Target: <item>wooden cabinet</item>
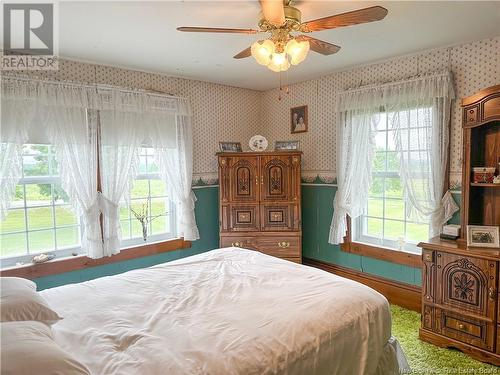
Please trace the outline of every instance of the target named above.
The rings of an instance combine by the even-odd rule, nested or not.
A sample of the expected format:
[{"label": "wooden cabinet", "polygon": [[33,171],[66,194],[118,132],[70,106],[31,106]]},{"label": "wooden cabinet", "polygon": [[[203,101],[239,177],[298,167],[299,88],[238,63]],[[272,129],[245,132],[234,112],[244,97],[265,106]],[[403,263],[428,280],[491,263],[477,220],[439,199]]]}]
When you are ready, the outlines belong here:
[{"label": "wooden cabinet", "polygon": [[454,242],[435,239],[420,244],[423,250],[422,325],[420,331],[420,338],[424,340],[440,346],[457,348],[480,360],[494,364],[500,365],[498,340],[500,317],[498,293],[499,287],[499,279],[498,269],[500,260],[498,251],[482,249],[462,249]]},{"label": "wooden cabinet", "polygon": [[272,152],[218,153],[220,190],[219,195],[220,217],[220,243],[222,247],[233,246],[251,249],[292,261],[301,262],[301,202],[300,179],[301,152],[295,151],[288,152]]},{"label": "wooden cabinet", "polygon": [[421,339],[443,347],[452,347],[462,350],[478,360],[500,365],[500,321],[499,276],[500,249],[468,248],[466,238],[468,225],[500,225],[500,184],[473,184],[472,168],[482,166],[497,167],[500,160],[500,85],[483,90],[475,95],[462,100],[463,112],[463,130],[464,148],[462,186],[462,229],[461,238],[455,242],[436,239],[421,244],[423,265],[422,272],[422,325],[420,331]]}]

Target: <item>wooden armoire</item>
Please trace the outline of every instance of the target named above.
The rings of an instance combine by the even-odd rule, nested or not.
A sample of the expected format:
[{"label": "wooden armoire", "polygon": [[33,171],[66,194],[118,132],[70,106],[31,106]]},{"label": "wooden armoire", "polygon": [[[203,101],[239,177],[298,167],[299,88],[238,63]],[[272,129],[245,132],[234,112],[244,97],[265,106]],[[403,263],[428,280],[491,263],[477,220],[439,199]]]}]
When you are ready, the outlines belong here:
[{"label": "wooden armoire", "polygon": [[275,151],[273,152],[228,152],[218,153],[219,177],[219,205],[220,247],[227,247],[232,246],[255,250],[301,264],[301,187],[300,183],[301,171],[301,151]]},{"label": "wooden armoire", "polygon": [[499,284],[500,248],[471,247],[467,245],[467,225],[500,226],[500,184],[474,183],[472,172],[474,167],[496,167],[498,172],[500,157],[500,85],[485,89],[478,93],[462,100],[463,142],[462,189],[461,238],[456,241],[443,241],[438,238],[419,244],[422,249],[423,270],[422,287],[422,323],[420,331],[420,339],[440,346],[457,348],[482,361],[500,365],[500,311]]}]

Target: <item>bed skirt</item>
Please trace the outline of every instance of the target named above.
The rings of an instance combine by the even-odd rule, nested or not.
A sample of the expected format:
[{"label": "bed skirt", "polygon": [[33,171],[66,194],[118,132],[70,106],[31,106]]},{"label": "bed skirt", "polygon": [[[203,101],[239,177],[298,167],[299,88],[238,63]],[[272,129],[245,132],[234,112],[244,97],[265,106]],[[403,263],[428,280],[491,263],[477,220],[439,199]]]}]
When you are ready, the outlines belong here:
[{"label": "bed skirt", "polygon": [[405,355],[397,339],[392,336],[385,345],[384,350],[377,366],[376,375],[398,375],[412,372],[410,368]]}]

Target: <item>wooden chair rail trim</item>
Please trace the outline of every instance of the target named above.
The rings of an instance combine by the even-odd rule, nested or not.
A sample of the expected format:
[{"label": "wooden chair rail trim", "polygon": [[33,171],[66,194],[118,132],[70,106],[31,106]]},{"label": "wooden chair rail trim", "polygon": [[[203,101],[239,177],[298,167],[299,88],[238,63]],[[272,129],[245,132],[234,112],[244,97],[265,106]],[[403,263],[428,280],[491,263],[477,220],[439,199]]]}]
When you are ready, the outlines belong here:
[{"label": "wooden chair rail trim", "polygon": [[303,258],[303,264],[321,269],[328,272],[359,282],[376,290],[387,298],[389,302],[421,313],[421,287],[388,279],[371,274],[366,273],[349,268],[322,261],[309,258]]},{"label": "wooden chair rail trim", "polygon": [[86,256],[79,256],[54,260],[39,264],[32,264],[0,270],[0,276],[21,277],[31,279],[79,270],[97,266],[119,262],[133,259],[191,247],[191,242],[180,238],[172,240],[129,248],[121,250],[118,254],[97,259],[92,259]]},{"label": "wooden chair rail trim", "polygon": [[414,254],[408,252],[400,251],[389,248],[375,246],[356,242],[344,242],[340,247],[342,251],[350,253],[373,258],[389,262],[408,266],[416,268],[422,268],[422,260],[420,255]]}]

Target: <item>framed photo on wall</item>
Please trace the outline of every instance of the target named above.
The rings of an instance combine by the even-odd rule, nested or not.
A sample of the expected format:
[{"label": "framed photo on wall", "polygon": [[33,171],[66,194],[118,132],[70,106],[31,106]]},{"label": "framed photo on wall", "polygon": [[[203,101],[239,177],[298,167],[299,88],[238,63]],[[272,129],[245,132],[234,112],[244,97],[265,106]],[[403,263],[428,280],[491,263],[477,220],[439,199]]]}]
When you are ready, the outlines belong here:
[{"label": "framed photo on wall", "polygon": [[299,133],[303,133],[308,131],[308,109],[307,104],[303,106],[295,107],[291,108],[290,112],[291,128],[291,134]]}]

